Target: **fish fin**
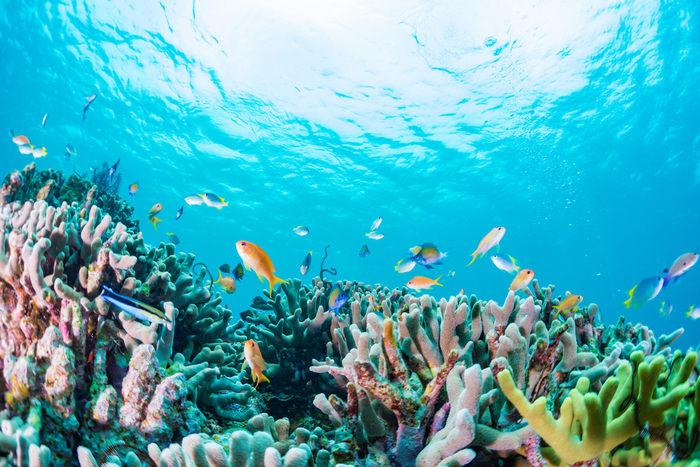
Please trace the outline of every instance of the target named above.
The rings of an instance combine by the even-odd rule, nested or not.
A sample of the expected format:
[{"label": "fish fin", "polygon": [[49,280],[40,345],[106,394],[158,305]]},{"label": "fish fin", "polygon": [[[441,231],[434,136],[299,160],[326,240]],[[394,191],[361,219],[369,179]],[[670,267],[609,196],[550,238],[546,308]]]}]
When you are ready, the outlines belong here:
[{"label": "fish fin", "polygon": [[560,314],[561,310],[559,308],[552,318],[552,320],[556,319],[559,314]]},{"label": "fish fin", "polygon": [[243,264],[246,270],[250,271],[251,269],[249,265],[245,262],[243,262]]},{"label": "fish fin", "polygon": [[433,269],[433,266],[429,265],[423,265],[428,269]]},{"label": "fish fin", "polygon": [[663,289],[667,286],[670,281],[670,275],[668,274],[664,276],[663,279],[662,289]]},{"label": "fish fin", "polygon": [[631,301],[632,299],[630,296],[630,298],[626,300],[623,304],[624,305],[629,309],[631,305]]},{"label": "fish fin", "polygon": [[421,249],[421,247],[420,246],[416,246],[409,249],[414,256],[415,255],[419,253]]},{"label": "fish fin", "polygon": [[241,372],[242,371],[245,369],[247,362],[244,358],[241,368]]},{"label": "fish fin", "polygon": [[686,316],[690,317],[692,312],[691,311],[687,311],[689,312],[686,312]]},{"label": "fish fin", "polygon": [[282,279],[273,275],[270,281],[270,288],[269,286],[270,295],[271,295],[273,287],[277,284],[280,283],[284,283],[288,284],[288,281]]},{"label": "fish fin", "polygon": [[269,383],[270,383],[270,381],[261,371],[260,374],[258,376],[258,381],[262,380],[263,381]]},{"label": "fish fin", "polygon": [[441,274],[439,277],[435,279],[434,284],[434,285],[443,286],[443,285],[438,283],[438,282],[442,276]]},{"label": "fish fin", "polygon": [[472,253],[472,259],[468,264],[467,266],[470,266],[475,260],[478,255],[479,254],[475,251],[476,252]]},{"label": "fish fin", "polygon": [[153,224],[154,229],[157,231],[157,225],[156,227],[157,222],[162,222],[162,219],[161,219],[154,217],[151,220]]},{"label": "fish fin", "polygon": [[217,281],[213,282],[214,284],[221,283],[222,278],[222,274],[220,270],[219,271],[219,279]]},{"label": "fish fin", "polygon": [[264,282],[263,278],[258,273],[256,270],[255,272],[258,278],[261,282]]}]

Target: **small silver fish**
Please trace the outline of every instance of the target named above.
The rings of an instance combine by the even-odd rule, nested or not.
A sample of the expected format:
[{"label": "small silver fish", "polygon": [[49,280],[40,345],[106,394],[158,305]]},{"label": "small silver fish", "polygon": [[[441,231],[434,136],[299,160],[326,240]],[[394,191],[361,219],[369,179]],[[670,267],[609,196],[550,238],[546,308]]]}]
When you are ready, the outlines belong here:
[{"label": "small silver fish", "polygon": [[395,270],[399,273],[405,273],[410,271],[415,267],[416,263],[412,258],[413,257],[409,257],[403,259],[399,261],[395,267]]},{"label": "small silver fish", "polygon": [[203,198],[199,195],[189,195],[191,196],[187,196],[184,200],[189,205],[200,205],[204,203],[204,202]]},{"label": "small silver fish", "polygon": [[203,195],[199,195],[207,206],[216,208],[217,209],[221,209],[225,206],[228,206],[228,202],[227,202],[221,197],[217,195],[210,193],[206,193]]},{"label": "small silver fish", "polygon": [[378,240],[384,238],[384,234],[376,231],[372,231],[368,233],[366,235],[369,239]]},{"label": "small silver fish", "polygon": [[383,219],[382,217],[377,217],[373,222],[371,226],[370,231],[376,231],[382,223]]},{"label": "small silver fish", "polygon": [[46,123],[48,115],[47,113],[43,116],[42,123],[41,121],[42,128],[45,128]]},{"label": "small silver fish", "polygon": [[91,96],[86,98],[86,102],[84,106],[83,111],[82,119],[85,120],[87,111],[92,103],[96,99],[97,95],[98,94],[95,94]]},{"label": "small silver fish", "polygon": [[309,234],[309,228],[303,225],[299,225],[293,229],[294,233],[300,236],[305,236]]},{"label": "small silver fish", "polygon": [[492,255],[491,259],[494,265],[499,269],[509,273],[514,273],[520,269],[520,267],[516,265],[516,260],[512,256],[508,255],[502,255]]},{"label": "small silver fish", "polygon": [[180,220],[179,219],[182,215],[183,214],[184,206],[177,211],[176,216],[176,220]]}]

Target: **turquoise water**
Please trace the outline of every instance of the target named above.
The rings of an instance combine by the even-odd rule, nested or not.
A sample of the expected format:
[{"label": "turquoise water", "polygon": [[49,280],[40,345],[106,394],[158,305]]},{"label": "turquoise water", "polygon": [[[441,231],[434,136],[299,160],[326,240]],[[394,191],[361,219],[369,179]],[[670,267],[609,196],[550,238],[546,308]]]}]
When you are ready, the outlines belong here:
[{"label": "turquoise water", "polygon": [[[611,323],[621,314],[650,325],[657,335],[682,326],[687,329],[680,346],[695,345],[700,324],[684,317],[689,305],[700,305],[700,273],[696,268],[637,311],[623,311],[627,290],[643,278],[660,274],[681,253],[700,250],[698,201],[700,194],[700,5],[693,2],[544,2],[528,7],[523,2],[401,1],[385,2],[195,2],[6,2],[0,12],[0,105],[0,128],[13,129],[49,151],[37,167],[81,172],[120,159],[121,194],[133,202],[148,243],[166,242],[168,231],[178,234],[181,250],[193,252],[211,267],[239,261],[234,245],[239,239],[254,242],[267,251],[282,277],[296,277],[307,250],[314,254],[307,281],[317,274],[324,246],[331,245],[326,265],[339,269],[338,277],[400,287],[416,273],[443,278],[434,295],[451,296],[462,288],[485,299],[504,300],[511,278],[484,257],[467,268],[470,253],[493,226],[507,227],[500,249],[534,271],[540,281],[599,304],[604,321]],[[433,272],[419,266],[408,274],[396,274],[393,266],[415,245],[430,241],[449,255]],[[248,274],[225,303],[240,313],[265,286]],[[187,205],[180,221],[174,218],[186,195],[214,192],[231,203],[221,210]],[[0,173],[6,173],[30,162],[7,137],[0,145]],[[383,216],[383,240],[371,240],[364,236],[376,216]],[[157,202],[164,205],[158,232],[147,222],[147,211]],[[660,302],[672,302],[672,315],[659,319]],[[291,230],[300,223],[308,226],[311,234],[300,238]],[[63,155],[66,142],[76,147],[77,155],[68,161]],[[99,94],[82,121],[85,97]],[[139,193],[128,197],[127,184],[140,181]],[[360,259],[359,248],[367,243],[370,255]]]}]

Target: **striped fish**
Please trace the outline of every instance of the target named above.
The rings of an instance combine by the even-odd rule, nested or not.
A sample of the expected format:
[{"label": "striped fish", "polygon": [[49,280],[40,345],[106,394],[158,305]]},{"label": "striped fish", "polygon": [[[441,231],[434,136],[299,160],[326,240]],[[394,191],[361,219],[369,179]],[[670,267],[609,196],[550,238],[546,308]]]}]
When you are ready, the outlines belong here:
[{"label": "striped fish", "polygon": [[111,304],[132,316],[143,321],[152,322],[163,324],[169,323],[170,319],[166,316],[164,312],[152,306],[135,299],[118,294],[106,286],[103,286],[103,292],[100,297]]}]

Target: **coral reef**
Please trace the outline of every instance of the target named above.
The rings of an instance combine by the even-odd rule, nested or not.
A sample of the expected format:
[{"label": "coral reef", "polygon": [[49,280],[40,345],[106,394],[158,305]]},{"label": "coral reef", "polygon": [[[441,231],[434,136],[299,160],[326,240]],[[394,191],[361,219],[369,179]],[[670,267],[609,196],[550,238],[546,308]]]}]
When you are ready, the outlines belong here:
[{"label": "coral reef", "polygon": [[[205,384],[227,384],[225,361],[234,361],[234,355],[212,355],[205,344],[215,345],[225,334],[230,312],[221,306],[221,297],[211,297],[201,277],[195,277],[189,272],[194,256],[175,252],[174,245],[145,246],[140,233],[129,230],[93,204],[89,209],[75,201],[51,207],[47,199],[18,201],[23,192],[39,185],[31,180],[50,177],[44,186],[63,187],[60,175],[53,178],[28,166],[20,176],[25,182],[14,191],[3,188],[5,196],[0,204],[0,352],[6,415],[21,417],[36,433],[25,438],[48,446],[55,464],[70,464],[78,444],[96,448],[117,439],[128,439],[135,443],[180,439],[183,435],[202,430],[206,418],[197,407],[207,408],[195,396]],[[163,308],[170,321],[166,326],[140,322],[99,298],[103,285]],[[178,350],[196,356],[192,362],[185,361]]]},{"label": "coral reef", "polygon": [[[259,298],[233,322],[219,295],[212,296],[206,268],[193,273],[194,255],[178,252],[173,244],[146,245],[134,224],[115,220],[110,209],[128,213],[123,200],[53,171],[37,172],[30,166],[7,177],[0,193],[0,351],[5,408],[0,414],[0,447],[8,465],[327,466],[455,466],[459,465],[700,466],[700,395],[697,352],[671,349],[682,330],[657,338],[647,326],[620,321],[609,326],[602,323],[595,303],[557,314],[554,307],[566,298],[534,281],[523,297],[509,291],[501,303],[462,294],[443,299],[357,282],[315,279],[307,286],[295,278]],[[165,325],[140,322],[99,298],[103,285],[162,309],[170,321]],[[248,371],[240,371],[245,340],[255,339],[267,364],[268,383],[253,389]],[[329,296],[334,285],[345,290],[350,298],[335,314],[329,309]]]}]

